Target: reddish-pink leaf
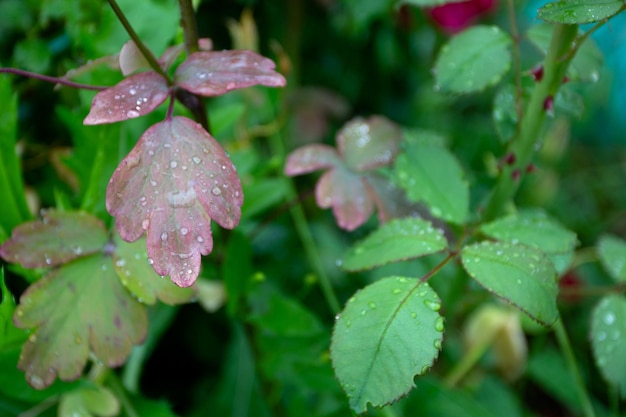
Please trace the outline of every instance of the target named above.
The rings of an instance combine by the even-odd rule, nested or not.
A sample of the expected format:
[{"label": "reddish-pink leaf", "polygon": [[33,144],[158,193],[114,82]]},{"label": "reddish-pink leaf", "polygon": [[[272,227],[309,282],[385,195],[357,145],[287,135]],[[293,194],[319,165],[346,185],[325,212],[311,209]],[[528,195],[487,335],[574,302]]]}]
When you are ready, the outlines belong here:
[{"label": "reddish-pink leaf", "polygon": [[320,179],[316,187],[316,198],[318,206],[322,208],[328,208],[332,206],[335,217],[339,227],[350,231],[355,229],[364,223],[372,214],[374,205],[370,195],[370,190],[368,186],[361,175],[356,174],[343,167],[337,167],[326,172]]},{"label": "reddish-pink leaf", "polygon": [[21,224],[14,229],[12,235],[0,248],[0,256],[9,262],[18,263],[27,268],[46,267],[60,265],[78,257],[102,251],[108,239],[106,230],[102,222],[97,218],[84,212],[63,212],[52,210],[42,212],[42,219]]},{"label": "reddish-pink leaf", "polygon": [[147,69],[150,67],[148,62],[136,45],[134,41],[128,40],[122,47],[119,54],[119,66],[121,71],[124,76],[127,76],[141,69]]},{"label": "reddish-pink leaf", "polygon": [[173,282],[182,287],[190,286],[197,279],[200,267],[200,254],[207,255],[212,250],[211,219],[226,228],[234,228],[239,222],[243,200],[241,185],[234,166],[220,145],[198,124],[185,117],[176,117],[154,125],[145,132],[135,147],[116,169],[110,181],[107,191],[107,208],[110,214],[116,217],[116,227],[123,239],[131,242],[137,240],[146,230],[148,255],[155,271],[160,275],[170,275]]},{"label": "reddish-pink leaf", "polygon": [[166,80],[158,74],[150,71],[136,74],[128,77],[116,85],[100,92],[94,98],[89,113],[83,123],[89,125],[111,123],[134,118],[150,113],[165,101],[168,95],[168,86]]},{"label": "reddish-pink leaf", "polygon": [[407,199],[406,194],[402,189],[396,186],[386,178],[380,175],[373,173],[368,173],[364,179],[371,188],[371,196],[375,203],[377,210],[379,219],[382,224],[395,218],[412,217],[423,217],[424,207],[412,202]]},{"label": "reddish-pink leaf", "polygon": [[290,176],[298,175],[312,172],[321,169],[334,167],[343,164],[335,149],[327,145],[310,145],[299,148],[290,154],[287,160],[285,168],[285,173]]},{"label": "reddish-pink leaf", "polygon": [[370,170],[390,164],[398,153],[402,135],[400,129],[393,123],[383,116],[373,116],[368,119],[356,118],[347,123],[337,135],[337,145],[340,153],[349,167],[356,171],[363,171]]},{"label": "reddish-pink leaf", "polygon": [[257,85],[261,85],[273,87],[283,87],[286,83],[285,77],[275,71],[275,64],[271,60],[251,51],[243,51],[232,50],[228,51],[219,51],[197,52],[190,55],[177,69],[175,75],[176,84],[193,93],[205,96],[217,96],[232,90]]},{"label": "reddish-pink leaf", "polygon": [[34,388],[42,389],[50,385],[58,374],[59,378],[66,381],[78,378],[83,370],[91,350],[97,359],[110,367],[119,366],[125,361],[133,346],[144,340],[147,329],[147,315],[144,307],[127,292],[114,272],[112,258],[105,255],[91,255],[71,262],[55,270],[28,288],[22,295],[13,317],[16,326],[22,328],[35,328],[21,351],[18,367],[26,372],[26,379]]}]

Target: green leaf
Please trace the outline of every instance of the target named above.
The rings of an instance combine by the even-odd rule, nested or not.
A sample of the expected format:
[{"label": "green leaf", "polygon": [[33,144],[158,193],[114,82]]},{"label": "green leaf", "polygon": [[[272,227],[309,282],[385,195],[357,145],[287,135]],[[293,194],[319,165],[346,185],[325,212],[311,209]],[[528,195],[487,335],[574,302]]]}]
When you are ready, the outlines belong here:
[{"label": "green leaf", "polygon": [[38,389],[45,388],[53,382],[58,374],[61,380],[67,381],[79,378],[91,350],[97,359],[110,367],[116,367],[123,363],[134,345],[140,343],[146,335],[147,317],[145,308],[126,291],[114,271],[113,262],[109,256],[94,255],[78,259],[55,270],[26,290],[21,297],[19,306],[15,309],[14,320],[19,328],[35,328],[23,348],[18,367],[26,372],[26,378],[30,385]]},{"label": "green leaf", "polygon": [[384,265],[388,263],[406,260],[432,254],[444,250],[447,246],[447,240],[440,229],[435,229],[430,222],[417,218],[406,218],[393,220],[381,226],[365,239],[357,243],[348,251],[343,260],[342,267],[348,271],[357,271]]},{"label": "green leaf", "polygon": [[60,265],[78,257],[102,251],[108,239],[107,233],[103,223],[97,218],[87,213],[81,212],[65,212],[53,210],[48,210],[43,213],[41,220],[33,221],[22,224],[15,228],[11,237],[0,248],[0,256],[9,262],[18,263],[27,268],[46,267]]},{"label": "green leaf", "polygon": [[626,282],[626,241],[614,236],[608,235],[603,235],[598,242],[598,252],[601,261],[605,269],[616,282]]},{"label": "green leaf", "polygon": [[26,201],[21,169],[16,150],[17,124],[17,96],[13,93],[10,81],[5,75],[1,73],[0,78],[0,190],[2,190],[2,204],[0,204],[0,225],[6,232],[10,232],[15,226],[32,217],[28,208]]},{"label": "green leaf", "polygon": [[[596,44],[593,39],[588,38],[580,47],[567,70],[567,75],[570,79],[585,82],[598,82],[600,71],[603,65],[603,54]],[[545,55],[552,39],[553,25],[544,23],[531,26],[527,33],[528,39]]]},{"label": "green leaf", "polygon": [[524,245],[485,241],[464,247],[461,254],[463,266],[472,278],[492,293],[516,306],[540,323],[549,326],[557,320],[558,314],[556,299],[558,292],[555,269],[551,262],[541,251]]},{"label": "green leaf", "polygon": [[560,1],[549,3],[542,7],[538,11],[538,17],[548,22],[554,23],[571,24],[583,24],[595,22],[612,17],[620,11],[624,4],[622,0],[568,0],[566,1]]},{"label": "green leaf", "polygon": [[604,297],[599,303],[592,314],[591,333],[591,343],[596,363],[605,379],[613,386],[619,388],[621,397],[626,398],[626,356],[626,322],[626,299],[622,296],[614,294]]},{"label": "green leaf", "polygon": [[515,86],[511,84],[507,84],[500,88],[495,97],[494,100],[492,115],[497,132],[502,141],[507,142],[513,138],[517,131],[518,117],[516,109],[516,90]]},{"label": "green leaf", "polygon": [[226,250],[225,258],[222,267],[222,275],[228,299],[227,310],[230,315],[234,315],[240,311],[241,302],[245,299],[253,272],[252,261],[252,249],[249,239],[240,231],[234,230],[230,236]]},{"label": "green leaf", "polygon": [[431,367],[441,348],[444,319],[439,315],[440,299],[427,283],[421,283],[416,280],[400,277],[387,277],[367,286],[350,299],[335,323],[331,343],[331,358],[336,375],[349,400],[351,408],[358,413],[366,412],[368,402],[374,406],[381,406],[394,401],[409,392],[414,386],[413,380],[415,376],[424,374]]},{"label": "green leaf", "polygon": [[498,82],[509,69],[511,64],[511,55],[508,47],[512,44],[510,36],[495,26],[475,26],[454,37],[441,49],[434,67],[434,73],[437,87],[442,91],[456,93],[469,93],[479,91]]},{"label": "green leaf", "polygon": [[258,178],[248,184],[243,184],[243,191],[245,196],[244,203],[242,207],[242,214],[243,218],[251,218],[269,208],[275,207],[283,200],[288,193],[289,187],[289,181],[283,177],[278,178]]},{"label": "green leaf", "polygon": [[120,409],[120,404],[118,400],[111,391],[104,387],[94,385],[82,387],[67,393],[62,396],[59,404],[58,417],[89,417],[93,416],[104,417],[109,417],[118,416]]},{"label": "green leaf", "polygon": [[446,149],[438,146],[425,144],[415,144],[397,158],[395,166],[395,176],[399,185],[406,190],[409,199],[416,202],[424,202],[434,216],[458,224],[464,223],[468,215],[469,201],[469,188],[460,165],[452,153]]},{"label": "green leaf", "polygon": [[577,239],[576,234],[565,228],[555,220],[550,217],[542,210],[523,210],[516,214],[500,218],[490,223],[483,225],[480,230],[486,235],[499,240],[512,243],[519,243],[540,249],[543,253],[562,253],[572,251],[577,243]]},{"label": "green leaf", "polygon": [[16,328],[12,320],[12,316],[15,309],[15,302],[12,294],[7,287],[4,280],[4,268],[0,268],[0,293],[1,297],[0,308],[0,353],[7,349],[20,344],[26,339],[27,333],[20,329]]},{"label": "green leaf", "polygon": [[115,270],[122,283],[140,302],[151,305],[155,303],[157,299],[171,305],[185,303],[191,300],[194,296],[195,292],[192,287],[180,288],[169,279],[159,276],[148,262],[145,236],[132,243],[125,242],[116,233],[115,238],[115,248],[113,255]]}]

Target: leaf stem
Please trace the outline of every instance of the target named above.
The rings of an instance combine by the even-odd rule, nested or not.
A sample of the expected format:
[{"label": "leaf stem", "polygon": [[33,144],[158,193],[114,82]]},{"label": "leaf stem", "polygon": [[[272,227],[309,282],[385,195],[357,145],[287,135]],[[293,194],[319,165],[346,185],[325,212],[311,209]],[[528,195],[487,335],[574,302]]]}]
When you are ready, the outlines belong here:
[{"label": "leaf stem", "polygon": [[68,80],[64,78],[48,76],[32,72],[14,68],[0,68],[0,73],[9,73],[36,79],[43,81],[75,88],[90,90],[101,91],[106,89],[109,87],[89,85],[75,82]]},{"label": "leaf stem", "polygon": [[181,26],[183,30],[185,42],[185,47],[189,55],[199,50],[197,24],[193,7],[191,0],[179,0],[179,6],[181,13]]},{"label": "leaf stem", "polygon": [[115,0],[107,0],[120,22],[124,28],[150,65],[152,69],[167,80],[168,85],[172,85],[172,81],[165,71],[161,67],[154,55],[141,40],[127,19]]},{"label": "leaf stem", "polygon": [[544,64],[543,78],[536,85],[524,113],[518,134],[510,144],[506,154],[515,156],[514,164],[503,166],[497,183],[485,206],[483,220],[487,221],[492,220],[501,214],[509,201],[513,198],[519,187],[522,175],[526,172],[535,150],[540,143],[543,128],[547,113],[547,109],[561,85],[567,69],[571,60],[575,54],[571,53],[572,45],[577,36],[578,26],[572,25],[556,24],[553,31],[551,42]]},{"label": "leaf stem", "polygon": [[446,258],[444,259],[437,265],[427,273],[423,276],[420,278],[419,283],[423,283],[427,281],[444,267],[447,263],[458,255],[458,253],[456,252],[450,252]]},{"label": "leaf stem", "polygon": [[577,361],[575,357],[574,353],[565,328],[560,318],[554,325],[555,334],[561,350],[564,356],[572,378],[576,387],[579,398],[583,407],[583,412],[585,417],[595,417],[595,413],[583,380],[577,365]]},{"label": "leaf stem", "polygon": [[495,336],[496,332],[492,332],[492,337],[485,338],[482,342],[472,347],[470,351],[469,350],[444,379],[444,382],[447,387],[452,388],[456,386],[471,370],[478,362],[486,352],[491,345]]},{"label": "leaf stem", "polygon": [[523,119],[523,91],[521,75],[521,69],[520,46],[519,48],[520,40],[516,17],[514,0],[508,0],[507,6],[509,19],[511,28],[511,35],[513,39],[513,46],[512,50],[513,54],[513,70],[515,78],[516,92],[515,105],[519,122]]},{"label": "leaf stem", "polygon": [[115,374],[111,372],[108,375],[107,381],[111,389],[117,398],[118,398],[128,417],[141,417],[137,411],[130,400],[124,388]]}]

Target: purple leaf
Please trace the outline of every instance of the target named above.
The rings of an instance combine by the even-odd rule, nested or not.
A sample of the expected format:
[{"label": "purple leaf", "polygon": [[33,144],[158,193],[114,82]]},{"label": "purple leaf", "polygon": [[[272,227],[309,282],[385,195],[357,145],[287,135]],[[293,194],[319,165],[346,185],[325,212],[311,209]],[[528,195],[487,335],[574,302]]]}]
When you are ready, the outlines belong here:
[{"label": "purple leaf", "polygon": [[18,368],[26,372],[26,379],[33,388],[42,389],[52,384],[57,375],[62,380],[66,381],[78,378],[81,374],[91,350],[97,359],[110,367],[120,366],[126,359],[134,345],[142,342],[147,332],[147,315],[144,307],[127,292],[114,272],[111,258],[107,256],[94,255],[78,259],[55,270],[28,288],[23,294],[13,316],[15,326],[22,328],[36,328],[22,348]]},{"label": "purple leaf", "polygon": [[0,248],[0,256],[9,262],[18,263],[27,268],[48,267],[62,264],[78,257],[102,251],[108,239],[104,225],[98,218],[82,212],[63,212],[52,210],[42,212],[42,219],[21,224],[14,229],[12,235]]},{"label": "purple leaf", "polygon": [[365,222],[372,214],[374,205],[370,193],[369,186],[364,180],[362,176],[354,173],[343,167],[337,167],[326,172],[320,179],[316,187],[316,198],[318,206],[322,208],[332,208],[339,227],[349,231],[354,230]]},{"label": "purple leaf", "polygon": [[300,148],[291,153],[287,160],[285,168],[285,173],[290,176],[298,175],[312,172],[321,169],[330,168],[343,164],[335,149],[327,145],[309,145]]},{"label": "purple leaf", "polygon": [[188,302],[193,298],[196,292],[194,288],[182,288],[175,285],[168,279],[158,276],[148,262],[145,239],[140,239],[131,243],[125,242],[117,234],[115,238],[115,248],[113,255],[115,270],[123,285],[142,303],[151,305],[156,303],[157,299],[167,304],[173,305]]},{"label": "purple leaf", "polygon": [[193,93],[205,96],[214,96],[221,95],[229,91],[256,85],[261,85],[273,87],[283,87],[286,83],[285,78],[274,70],[275,66],[273,61],[251,51],[232,51],[220,51],[198,52],[191,54],[177,69],[175,75],[176,84]]},{"label": "purple leaf", "polygon": [[337,136],[337,145],[340,153],[349,167],[356,171],[366,171],[388,165],[392,162],[399,150],[399,144],[402,138],[401,130],[393,123],[384,117],[380,116],[373,116],[368,119],[356,118],[347,123],[340,131]]},{"label": "purple leaf", "polygon": [[144,133],[135,147],[120,164],[111,178],[107,191],[107,208],[110,214],[116,217],[116,227],[123,239],[130,242],[137,240],[146,230],[148,256],[157,275],[170,275],[173,282],[182,287],[191,286],[197,277],[200,267],[200,254],[207,255],[212,250],[211,219],[226,228],[231,229],[237,225],[240,219],[243,200],[241,185],[234,166],[219,144],[198,124],[185,117],[174,117],[152,126]]},{"label": "purple leaf", "polygon": [[149,71],[136,74],[126,78],[116,85],[100,92],[93,99],[90,111],[83,123],[89,125],[111,123],[134,118],[150,113],[165,101],[168,95],[168,86],[166,80],[157,73]]}]

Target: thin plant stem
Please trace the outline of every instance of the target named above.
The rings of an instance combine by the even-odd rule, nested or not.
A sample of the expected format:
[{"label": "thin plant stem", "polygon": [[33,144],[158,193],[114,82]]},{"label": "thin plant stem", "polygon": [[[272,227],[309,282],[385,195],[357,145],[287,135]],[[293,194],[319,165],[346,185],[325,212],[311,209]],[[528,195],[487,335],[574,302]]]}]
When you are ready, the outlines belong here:
[{"label": "thin plant stem", "polygon": [[188,54],[189,54],[199,51],[197,23],[191,0],[179,0],[179,6],[181,13],[181,26],[183,30],[185,42],[185,47]]},{"label": "thin plant stem", "polygon": [[392,407],[393,406],[384,406],[384,407],[380,409],[378,414],[382,416],[383,417],[398,417],[398,415]]},{"label": "thin plant stem", "polygon": [[485,338],[482,342],[472,347],[472,349],[464,355],[460,362],[459,361],[444,379],[445,385],[450,388],[455,387],[474,367],[487,351],[492,344],[496,332],[493,332],[492,337]]},{"label": "thin plant stem", "polygon": [[168,85],[172,85],[172,81],[170,78],[160,65],[154,55],[141,40],[127,19],[115,0],[107,0],[119,20],[131,38],[148,62],[151,68],[156,72],[167,80]]},{"label": "thin plant stem", "polygon": [[59,401],[59,395],[55,395],[50,397],[39,403],[33,407],[19,414],[18,417],[35,417],[39,416],[44,413],[47,409],[51,407]]},{"label": "thin plant stem", "polygon": [[520,39],[515,10],[515,4],[514,0],[508,0],[507,6],[508,8],[508,13],[511,29],[511,33],[513,40],[513,46],[512,50],[513,56],[513,70],[515,78],[516,92],[516,96],[515,103],[518,120],[521,121],[523,117],[523,93],[521,73],[521,69],[520,46],[519,48]]},{"label": "thin plant stem", "polygon": [[106,90],[108,87],[101,86],[97,86],[74,82],[64,78],[48,76],[32,72],[14,68],[0,68],[0,73],[9,73],[22,76],[36,79],[47,82],[66,86],[74,88],[98,91]]},{"label": "thin plant stem", "polygon": [[124,388],[121,383],[117,377],[114,373],[109,373],[108,376],[107,381],[111,389],[120,402],[122,406],[128,417],[141,417],[130,400]]},{"label": "thin plant stem", "polygon": [[562,353],[564,356],[572,378],[576,388],[577,394],[581,402],[583,409],[584,417],[595,417],[595,413],[589,396],[583,380],[579,370],[575,356],[565,328],[560,318],[555,324],[554,328],[557,340]]},{"label": "thin plant stem", "polygon": [[423,283],[427,281],[433,276],[437,273],[451,260],[455,258],[458,254],[459,253],[454,252],[450,252],[447,257],[422,277],[420,278],[419,283]]}]

